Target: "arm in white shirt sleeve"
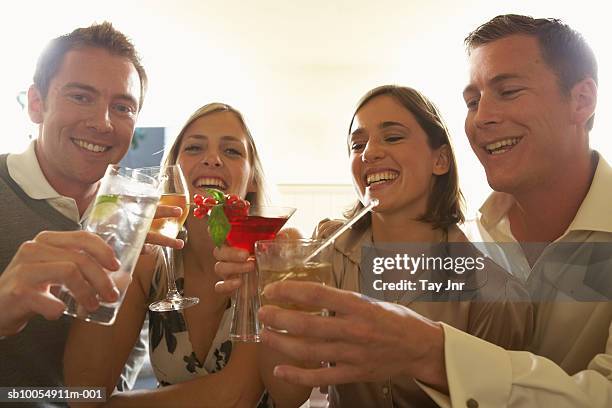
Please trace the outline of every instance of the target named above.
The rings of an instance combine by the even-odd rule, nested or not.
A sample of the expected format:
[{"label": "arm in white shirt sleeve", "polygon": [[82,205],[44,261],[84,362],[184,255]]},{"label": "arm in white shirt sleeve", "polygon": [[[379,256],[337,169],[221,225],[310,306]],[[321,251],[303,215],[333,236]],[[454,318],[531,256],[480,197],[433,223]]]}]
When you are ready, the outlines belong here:
[{"label": "arm in white shirt sleeve", "polygon": [[442,407],[466,407],[470,408],[501,407],[519,408],[536,407],[586,407],[584,408],[612,407],[612,325],[611,325],[605,354],[599,354],[592,360],[587,369],[572,376],[548,359],[523,351],[508,351],[451,327],[443,323],[445,338],[445,359],[450,397],[421,384],[418,384]]}]

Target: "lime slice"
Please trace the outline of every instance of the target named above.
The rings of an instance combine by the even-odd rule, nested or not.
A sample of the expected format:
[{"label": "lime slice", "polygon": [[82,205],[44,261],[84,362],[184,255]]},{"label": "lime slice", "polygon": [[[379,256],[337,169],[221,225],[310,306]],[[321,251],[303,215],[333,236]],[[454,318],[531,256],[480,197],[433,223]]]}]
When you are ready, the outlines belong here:
[{"label": "lime slice", "polygon": [[118,200],[119,202],[119,195],[100,195],[97,199],[91,214],[90,217],[90,221],[98,223],[105,220],[117,212],[119,207]]}]

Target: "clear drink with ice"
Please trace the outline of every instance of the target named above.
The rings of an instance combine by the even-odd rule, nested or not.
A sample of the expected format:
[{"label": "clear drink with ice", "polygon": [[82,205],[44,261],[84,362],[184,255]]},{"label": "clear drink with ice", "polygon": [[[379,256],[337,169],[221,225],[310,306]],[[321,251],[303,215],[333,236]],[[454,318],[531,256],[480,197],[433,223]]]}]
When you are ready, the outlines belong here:
[{"label": "clear drink with ice", "polygon": [[103,238],[106,243],[110,245],[121,264],[120,270],[109,273],[120,294],[118,301],[111,303],[100,302],[100,307],[95,311],[90,313],[82,306],[77,303],[66,288],[62,288],[59,297],[65,303],[67,308],[64,313],[81,319],[107,325],[113,324],[116,314],[131,280],[131,276],[137,261],[156,209],[160,194],[156,180],[135,170],[110,165],[102,181],[94,206],[85,226],[85,230],[96,234]]}]

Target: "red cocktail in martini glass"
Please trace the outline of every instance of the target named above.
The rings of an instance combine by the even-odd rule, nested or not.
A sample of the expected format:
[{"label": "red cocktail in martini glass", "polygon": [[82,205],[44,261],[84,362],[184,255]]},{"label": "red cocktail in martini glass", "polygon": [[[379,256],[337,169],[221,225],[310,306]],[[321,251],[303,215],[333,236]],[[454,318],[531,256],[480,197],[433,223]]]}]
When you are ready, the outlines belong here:
[{"label": "red cocktail in martini glass", "polygon": [[[268,206],[257,206],[251,207],[249,203],[234,195],[225,194],[221,191],[213,189],[207,189],[210,196],[205,197],[195,194],[194,201],[198,207],[194,211],[194,215],[199,218],[207,215],[209,233],[217,246],[226,243],[231,246],[247,250],[253,258],[255,242],[262,240],[272,240],[295,211],[296,208]],[[242,278],[242,284],[232,299],[232,321],[230,331],[230,338],[235,341],[258,342],[261,327],[257,318],[257,314],[260,304],[257,278],[257,274],[244,274]]]},{"label": "red cocktail in martini glass", "polygon": [[[267,206],[249,207],[249,214],[245,217],[228,217],[231,227],[226,239],[228,245],[247,250],[253,257],[255,241],[274,239],[279,231],[295,211],[295,208]],[[260,303],[257,278],[257,274],[245,274],[242,278],[242,285],[237,291],[232,301],[233,315],[230,331],[230,338],[235,341],[258,342],[261,326],[257,318],[257,313]]]}]

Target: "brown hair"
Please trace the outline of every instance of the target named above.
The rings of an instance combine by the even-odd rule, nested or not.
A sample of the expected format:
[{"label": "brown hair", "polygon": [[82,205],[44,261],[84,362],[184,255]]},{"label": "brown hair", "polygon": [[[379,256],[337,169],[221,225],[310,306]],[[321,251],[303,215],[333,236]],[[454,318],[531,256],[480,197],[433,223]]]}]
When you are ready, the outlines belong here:
[{"label": "brown hair", "polygon": [[100,24],[95,24],[85,28],[79,28],[69,33],[53,39],[47,46],[38,59],[33,79],[34,84],[40,93],[43,100],[47,97],[50,83],[60,68],[64,57],[70,50],[86,47],[92,47],[107,50],[110,54],[127,58],[134,66],[139,76],[141,93],[139,103],[139,111],[142,107],[147,86],[147,75],[133,44],[125,35],[114,28],[110,22],[104,22]]},{"label": "brown hair", "polygon": [[[563,93],[568,94],[576,83],[586,78],[592,78],[597,84],[597,63],[594,53],[582,35],[558,19],[537,18],[522,15],[508,14],[497,16],[480,26],[465,38],[465,43],[468,53],[482,45],[513,35],[528,35],[536,38],[543,58],[546,63],[557,75],[559,84]],[[591,130],[594,122],[594,114],[586,124],[587,130]]]},{"label": "brown hair", "polygon": [[218,112],[230,112],[237,118],[246,134],[247,144],[250,161],[253,171],[253,178],[257,191],[252,193],[247,193],[246,199],[253,205],[261,205],[266,203],[267,199],[267,186],[265,179],[263,168],[253,137],[249,130],[241,113],[237,110],[229,105],[221,103],[210,103],[199,108],[192,114],[183,126],[170,149],[164,162],[167,165],[176,164],[181,143],[187,128],[195,121],[205,116]]},{"label": "brown hair", "polygon": [[[419,221],[430,223],[434,229],[440,228],[445,229],[453,225],[465,221],[462,209],[463,203],[463,197],[459,186],[456,162],[450,141],[449,132],[436,106],[420,92],[412,88],[393,85],[384,85],[371,90],[364,95],[358,103],[349,126],[349,137],[356,114],[366,103],[378,96],[387,95],[393,98],[414,116],[417,122],[426,133],[429,147],[435,149],[445,145],[449,146],[449,171],[442,175],[436,175],[428,200],[426,212],[420,217]],[[345,213],[345,217],[350,218],[364,207],[358,200],[355,205]],[[368,215],[356,224],[357,228],[364,228],[370,225],[372,219]]]}]

